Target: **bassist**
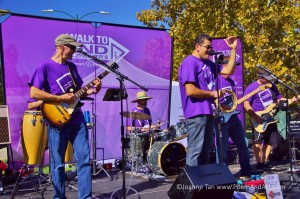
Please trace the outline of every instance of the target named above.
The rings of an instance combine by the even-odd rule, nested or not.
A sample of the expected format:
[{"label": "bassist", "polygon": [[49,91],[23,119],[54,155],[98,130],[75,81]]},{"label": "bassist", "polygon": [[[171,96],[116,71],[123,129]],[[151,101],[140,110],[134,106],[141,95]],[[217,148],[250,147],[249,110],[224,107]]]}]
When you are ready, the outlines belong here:
[{"label": "bassist", "polygon": [[[268,163],[268,158],[272,149],[277,143],[277,135],[278,133],[276,121],[272,117],[275,111],[275,104],[280,100],[285,100],[280,93],[276,85],[272,83],[272,87],[265,90],[259,92],[247,99],[244,103],[244,107],[247,113],[249,114],[251,121],[253,133],[253,149],[257,164],[256,165],[256,171],[261,172],[275,169]],[[261,69],[259,69],[257,74],[258,78],[256,81],[247,86],[245,90],[244,95],[246,95],[260,86],[271,82],[273,79],[268,73]],[[289,103],[296,100],[294,97],[293,99],[289,99]]]}]

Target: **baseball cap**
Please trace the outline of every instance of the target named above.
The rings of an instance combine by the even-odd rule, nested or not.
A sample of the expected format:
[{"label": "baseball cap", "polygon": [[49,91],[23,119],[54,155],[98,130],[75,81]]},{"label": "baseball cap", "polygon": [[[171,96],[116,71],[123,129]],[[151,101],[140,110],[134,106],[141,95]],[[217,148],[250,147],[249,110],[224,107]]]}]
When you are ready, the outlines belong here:
[{"label": "baseball cap", "polygon": [[70,45],[78,47],[82,46],[83,44],[80,43],[75,40],[74,37],[70,36],[72,35],[66,34],[62,34],[58,36],[57,38],[56,36],[55,43],[56,46],[63,45]]},{"label": "baseball cap", "polygon": [[270,81],[274,79],[264,70],[263,69],[259,69],[257,74],[259,78],[260,77],[261,77],[265,79]]}]

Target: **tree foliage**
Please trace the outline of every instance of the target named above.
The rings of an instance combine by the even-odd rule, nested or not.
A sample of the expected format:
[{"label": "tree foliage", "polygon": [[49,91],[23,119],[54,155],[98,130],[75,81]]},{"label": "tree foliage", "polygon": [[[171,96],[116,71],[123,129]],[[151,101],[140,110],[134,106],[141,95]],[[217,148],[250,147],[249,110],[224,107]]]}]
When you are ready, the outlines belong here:
[{"label": "tree foliage", "polygon": [[256,78],[256,66],[258,63],[264,66],[273,72],[279,77],[283,77],[283,74],[288,73],[297,81],[300,68],[299,62],[300,40],[300,0],[270,0],[266,1],[258,0],[158,0],[151,0],[151,10],[144,10],[137,13],[137,18],[146,25],[150,27],[154,27],[169,28],[169,33],[173,40],[173,80],[177,80],[177,74],[178,68],[183,58],[193,51],[192,43],[197,34],[205,32],[213,37],[226,37],[230,35],[236,35],[241,38],[243,44],[244,66],[247,72],[245,74],[245,84],[248,84]]}]

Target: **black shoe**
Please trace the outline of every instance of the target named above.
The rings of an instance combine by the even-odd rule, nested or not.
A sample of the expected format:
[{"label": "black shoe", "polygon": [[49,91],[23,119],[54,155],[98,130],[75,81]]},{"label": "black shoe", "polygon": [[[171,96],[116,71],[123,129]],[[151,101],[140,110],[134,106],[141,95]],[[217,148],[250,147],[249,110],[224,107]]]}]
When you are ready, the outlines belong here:
[{"label": "black shoe", "polygon": [[263,170],[268,171],[276,170],[275,169],[275,167],[274,167],[268,163],[264,163],[266,164],[263,164]]},{"label": "black shoe", "polygon": [[264,170],[264,163],[257,163],[256,166],[256,172],[263,172]]}]

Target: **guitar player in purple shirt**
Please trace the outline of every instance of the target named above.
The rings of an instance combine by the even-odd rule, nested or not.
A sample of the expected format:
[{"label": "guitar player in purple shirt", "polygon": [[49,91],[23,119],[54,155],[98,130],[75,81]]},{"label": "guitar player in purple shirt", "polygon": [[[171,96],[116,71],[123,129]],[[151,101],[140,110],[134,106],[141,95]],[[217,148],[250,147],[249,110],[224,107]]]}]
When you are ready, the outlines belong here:
[{"label": "guitar player in purple shirt", "polygon": [[[261,91],[250,97],[244,102],[244,107],[246,111],[249,115],[253,129],[253,149],[257,164],[256,169],[257,172],[269,171],[275,169],[268,162],[268,158],[272,149],[272,145],[276,145],[277,141],[276,133],[278,132],[276,122],[273,118],[277,102],[281,100],[287,100],[280,94],[276,85],[272,83],[272,87]],[[271,82],[273,79],[265,70],[259,69],[257,74],[258,78],[256,81],[248,85],[245,90],[244,95],[246,95],[256,89],[260,86]],[[289,104],[298,100],[294,97],[293,99],[289,99]],[[265,115],[262,117],[260,116]]]},{"label": "guitar player in purple shirt", "polygon": [[[221,117],[219,121],[221,126],[222,137],[221,142],[222,140],[222,145],[220,145],[219,132],[220,131],[216,131],[216,155],[217,163],[221,163],[228,164],[228,157],[227,152],[229,144],[229,136],[238,148],[239,163],[241,168],[240,175],[243,176],[250,176],[252,168],[251,168],[248,148],[246,144],[245,134],[244,129],[238,115],[241,111],[234,110],[231,112],[225,113],[219,112]],[[222,90],[227,90],[232,91],[233,95],[235,92],[235,83],[230,77],[230,75],[218,75],[218,88]],[[230,92],[228,95],[224,95],[224,97],[220,98],[220,107],[224,104],[228,106],[232,106],[234,104],[233,100],[234,98]],[[225,96],[227,100],[223,100]]]},{"label": "guitar player in purple shirt", "polygon": [[[88,139],[88,131],[84,117],[80,107],[75,107],[72,113],[70,120],[64,125],[58,127],[51,123],[50,121],[47,127],[48,137],[48,144],[50,152],[50,164],[52,181],[54,189],[54,194],[53,198],[66,198],[65,193],[65,172],[64,159],[67,146],[69,140],[72,144],[74,149],[74,156],[77,162],[78,192],[78,199],[89,198],[92,196],[91,165],[90,160],[90,153]],[[83,45],[79,43],[70,35],[66,34],[60,34],[55,40],[55,52],[51,59],[47,60],[38,67],[31,78],[28,83],[30,87],[30,97],[37,100],[41,100],[45,102],[64,103],[71,105],[75,103],[78,99],[73,93],[69,93],[69,91],[77,92],[81,87],[83,82],[78,72],[75,64],[70,61],[77,48]],[[88,89],[85,93],[85,95],[95,94],[99,92],[101,88],[101,83],[100,79],[94,79],[94,88]],[[42,113],[44,114],[55,117],[54,112]],[[64,116],[64,110],[62,109],[58,111]],[[54,110],[59,109],[57,106]]]}]

